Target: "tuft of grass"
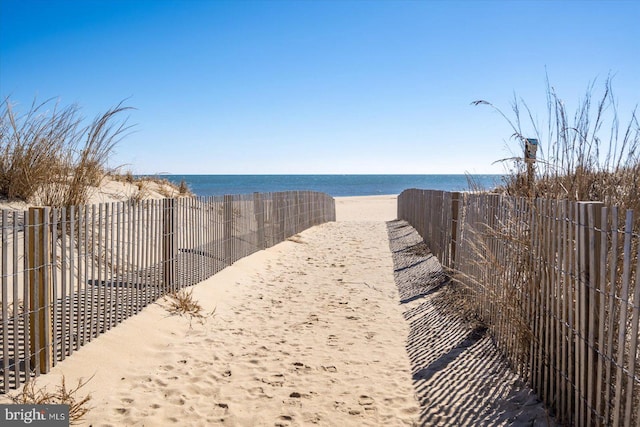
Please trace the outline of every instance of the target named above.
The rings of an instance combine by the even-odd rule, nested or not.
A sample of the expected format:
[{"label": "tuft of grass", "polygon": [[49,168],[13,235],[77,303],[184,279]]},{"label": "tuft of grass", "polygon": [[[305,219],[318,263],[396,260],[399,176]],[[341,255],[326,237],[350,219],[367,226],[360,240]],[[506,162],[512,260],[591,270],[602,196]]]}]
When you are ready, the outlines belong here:
[{"label": "tuft of grass", "polygon": [[35,100],[25,114],[18,113],[8,97],[0,103],[0,196],[56,207],[79,205],[87,202],[91,188],[99,185],[105,173],[108,160],[118,142],[127,134],[131,127],[119,119],[122,113],[131,109],[120,104],[97,117],[86,126],[83,126],[78,105],[63,107],[49,100],[37,105]]},{"label": "tuft of grass", "polygon": [[157,187],[157,191],[162,195],[167,198],[176,197],[177,195],[184,196],[191,196],[193,195],[187,186],[183,179],[179,185],[172,182],[165,178],[161,178],[158,174],[154,176],[145,176],[140,179],[150,182],[155,183]]},{"label": "tuft of grass", "polygon": [[189,189],[185,180],[183,180],[185,179],[181,180],[178,189],[178,191],[180,195],[187,195],[191,193]]},{"label": "tuft of grass", "polygon": [[165,178],[161,178],[160,175],[146,175],[136,176],[129,170],[123,173],[116,169],[109,172],[109,176],[114,180],[118,182],[122,182],[137,185],[139,192],[130,197],[139,200],[149,198],[153,192],[157,192],[163,197],[168,198],[181,197],[192,197],[193,193],[189,189],[184,180],[178,185]]},{"label": "tuft of grass", "polygon": [[67,388],[64,375],[60,385],[56,386],[54,391],[47,390],[46,388],[38,388],[36,384],[36,380],[32,380],[25,385],[19,394],[10,397],[15,404],[35,404],[39,405],[54,404],[61,404],[69,406],[69,414],[70,424],[74,425],[83,420],[87,413],[92,409],[89,405],[91,399],[91,395],[87,395],[83,397],[79,396],[79,390],[87,384],[93,377],[86,381],[80,379],[75,387],[71,388]]},{"label": "tuft of grass", "polygon": [[298,233],[287,238],[286,240],[295,243],[302,244],[306,244],[306,243]]},{"label": "tuft of grass", "polygon": [[195,319],[205,320],[208,317],[212,317],[215,313],[215,309],[210,313],[203,312],[203,309],[199,302],[193,298],[193,290],[181,289],[183,290],[167,294],[165,298],[168,299],[168,306],[165,307],[170,314],[189,317],[190,320]]},{"label": "tuft of grass", "polygon": [[129,201],[134,204],[139,203],[147,198],[149,194],[146,181],[137,181],[136,184],[137,189],[135,191],[129,198]]}]

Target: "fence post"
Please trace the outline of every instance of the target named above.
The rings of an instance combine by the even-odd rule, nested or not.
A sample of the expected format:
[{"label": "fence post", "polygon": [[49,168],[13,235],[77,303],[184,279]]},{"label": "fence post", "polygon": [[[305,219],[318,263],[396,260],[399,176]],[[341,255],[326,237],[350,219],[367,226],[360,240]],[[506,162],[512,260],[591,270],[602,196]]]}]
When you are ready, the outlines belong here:
[{"label": "fence post", "polygon": [[284,239],[284,211],[283,213],[284,205],[283,200],[282,193],[276,192],[272,194],[272,228],[274,235],[274,244],[281,243]]},{"label": "fence post", "polygon": [[223,202],[223,234],[224,256],[225,265],[229,266],[234,262],[233,257],[233,250],[232,246],[233,232],[233,195],[224,195]]},{"label": "fence post", "polygon": [[264,224],[265,220],[264,205],[262,200],[262,196],[259,192],[254,192],[254,211],[257,224],[257,244],[259,249],[265,249],[265,235]]},{"label": "fence post", "polygon": [[162,221],[163,231],[162,236],[163,264],[164,286],[164,290],[170,292],[176,291],[176,277],[175,241],[176,237],[175,228],[175,199],[164,198],[162,206]]},{"label": "fence post", "polygon": [[294,227],[293,234],[298,234],[301,230],[300,221],[301,209],[301,205],[300,207],[301,201],[300,193],[301,192],[297,191],[293,194],[295,194],[294,201],[295,199],[293,213],[294,216],[293,221]]},{"label": "fence post", "polygon": [[28,246],[29,294],[29,309],[30,317],[29,332],[31,351],[30,363],[32,367],[39,368],[39,373],[48,373],[52,364],[52,335],[51,312],[52,284],[49,272],[50,262],[49,209],[40,207],[29,208],[27,225],[29,229]]},{"label": "fence post", "polygon": [[280,241],[284,241],[286,236],[285,228],[287,212],[286,209],[288,205],[287,199],[286,197],[286,193],[280,193],[279,197],[280,201],[279,206],[280,204],[280,220],[279,229]]},{"label": "fence post", "polygon": [[459,224],[460,200],[461,192],[451,192],[451,244],[449,266],[451,270],[454,270],[456,266],[456,258],[457,250],[459,243]]}]

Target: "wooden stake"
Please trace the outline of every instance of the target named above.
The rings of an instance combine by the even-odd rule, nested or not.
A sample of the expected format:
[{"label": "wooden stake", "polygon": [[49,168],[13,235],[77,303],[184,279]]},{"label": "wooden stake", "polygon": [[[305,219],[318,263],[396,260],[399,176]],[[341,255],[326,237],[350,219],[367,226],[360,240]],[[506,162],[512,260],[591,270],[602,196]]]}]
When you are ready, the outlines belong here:
[{"label": "wooden stake", "polygon": [[31,351],[31,366],[39,369],[39,373],[48,373],[52,363],[51,339],[52,335],[51,324],[51,285],[50,280],[51,276],[47,270],[50,266],[50,257],[48,221],[49,209],[39,207],[29,208],[28,217],[28,226],[30,230],[28,242],[29,295],[29,302],[30,324],[29,330]]}]

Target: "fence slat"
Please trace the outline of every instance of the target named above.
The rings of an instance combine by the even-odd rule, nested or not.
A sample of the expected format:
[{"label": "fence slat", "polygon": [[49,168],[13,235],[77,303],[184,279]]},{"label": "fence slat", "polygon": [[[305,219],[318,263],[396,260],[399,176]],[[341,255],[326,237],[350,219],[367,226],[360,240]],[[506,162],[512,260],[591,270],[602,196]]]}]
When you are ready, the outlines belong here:
[{"label": "fence slat", "polygon": [[636,278],[633,293],[634,297],[632,307],[631,334],[630,338],[628,362],[629,369],[628,378],[628,386],[626,394],[624,425],[631,425],[632,421],[632,413],[634,396],[633,392],[636,386],[635,379],[638,351],[638,338],[640,315],[640,273],[640,252],[638,250],[636,266]]},{"label": "fence slat", "polygon": [[600,242],[599,259],[599,274],[597,278],[598,308],[598,321],[599,327],[596,342],[598,346],[596,353],[597,361],[595,400],[595,414],[599,417],[598,422],[603,424],[604,418],[600,415],[604,413],[602,406],[602,390],[604,385],[602,380],[603,376],[605,359],[607,352],[607,348],[603,345],[605,340],[606,294],[607,254],[609,250],[608,245],[608,210],[605,206],[600,209],[600,229],[598,233]]},{"label": "fence slat", "polygon": [[[9,382],[10,367],[9,362],[10,358],[9,353],[10,344],[9,339],[9,307],[8,284],[8,251],[9,247],[8,240],[9,231],[8,226],[8,211],[2,210],[1,238],[2,250],[1,249],[2,261],[1,271],[2,301],[3,344],[3,356],[4,386],[2,391],[6,392]],[[16,292],[12,296],[12,302],[14,305],[18,303],[18,298]],[[17,323],[13,323],[14,330],[18,327]],[[17,357],[14,357],[14,363],[16,363]]]},{"label": "fence slat", "polygon": [[[57,271],[48,267],[51,272],[51,298],[48,302],[47,305],[51,306],[52,317],[51,318],[52,325],[51,326],[52,335],[51,346],[51,365],[54,366],[57,364],[57,356],[58,349],[57,340],[55,339],[59,324],[58,304],[56,303],[58,296],[58,288]],[[50,245],[51,251],[51,257],[50,264],[53,265],[58,258],[57,242],[58,242],[58,209],[51,209],[51,223],[48,231],[51,235],[51,241]]]},{"label": "fence slat", "polygon": [[619,297],[621,302],[619,323],[618,346],[616,384],[613,409],[614,413],[613,425],[617,426],[622,425],[621,422],[623,399],[623,374],[625,350],[628,296],[629,296],[629,286],[631,270],[631,244],[633,217],[633,212],[629,210],[626,213],[626,217],[624,233],[624,244],[623,249],[624,253],[623,264],[622,287],[621,292]]},{"label": "fence slat", "polygon": [[614,351],[614,344],[613,340],[616,332],[615,307],[616,298],[615,291],[617,281],[618,249],[618,207],[612,207],[611,212],[611,224],[610,228],[611,232],[611,252],[609,264],[610,274],[608,296],[609,299],[607,329],[608,333],[606,346],[607,352],[607,363],[605,371],[605,376],[603,380],[604,386],[604,400],[605,404],[604,417],[605,422],[610,422],[612,395],[613,389],[612,372],[614,365],[615,356]]}]

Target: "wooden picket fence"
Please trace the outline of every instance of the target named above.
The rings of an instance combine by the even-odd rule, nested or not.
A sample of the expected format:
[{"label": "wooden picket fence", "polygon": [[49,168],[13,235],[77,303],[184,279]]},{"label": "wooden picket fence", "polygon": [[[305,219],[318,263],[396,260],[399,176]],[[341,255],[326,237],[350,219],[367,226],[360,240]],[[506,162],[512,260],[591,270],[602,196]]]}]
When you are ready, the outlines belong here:
[{"label": "wooden picket fence", "polygon": [[72,207],[63,209],[33,208],[28,211],[1,210],[0,272],[1,276],[0,361],[0,392],[6,392],[43,373],[84,345],[164,295],[200,282],[245,256],[278,243],[307,228],[335,219],[335,201],[327,194],[307,191],[292,191],[218,197],[145,200]]},{"label": "wooden picket fence", "polygon": [[433,252],[448,269],[476,314],[486,325],[516,371],[527,380],[561,423],[579,426],[640,426],[640,258],[638,254],[640,236],[633,226],[633,212],[605,206],[601,203],[518,198],[494,194],[457,193],[411,189],[403,192],[398,199],[398,218],[406,220],[419,232]]}]

